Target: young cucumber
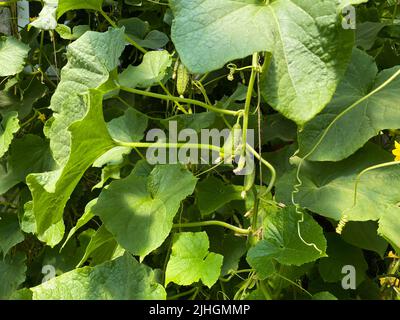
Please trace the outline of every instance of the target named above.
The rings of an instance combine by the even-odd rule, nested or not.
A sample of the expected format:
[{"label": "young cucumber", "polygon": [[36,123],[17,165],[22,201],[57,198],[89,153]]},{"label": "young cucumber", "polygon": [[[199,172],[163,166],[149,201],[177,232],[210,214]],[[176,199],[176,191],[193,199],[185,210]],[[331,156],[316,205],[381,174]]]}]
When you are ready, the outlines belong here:
[{"label": "young cucumber", "polygon": [[182,97],[183,97],[185,93],[190,80],[190,75],[184,64],[180,63],[179,64],[177,71],[177,76],[176,81],[177,91],[181,98]]}]

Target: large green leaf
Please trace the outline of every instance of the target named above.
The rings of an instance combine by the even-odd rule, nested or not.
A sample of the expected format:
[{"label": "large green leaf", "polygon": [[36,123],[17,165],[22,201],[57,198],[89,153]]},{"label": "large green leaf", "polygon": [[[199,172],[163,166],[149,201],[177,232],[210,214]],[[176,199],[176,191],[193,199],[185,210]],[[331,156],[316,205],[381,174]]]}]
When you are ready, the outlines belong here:
[{"label": "large green leaf", "polygon": [[167,265],[165,278],[166,285],[171,282],[181,285],[189,285],[200,280],[207,286],[210,288],[214,285],[220,275],[223,259],[222,255],[214,253],[208,251],[209,247],[209,240],[207,234],[203,232],[192,233],[188,232],[184,232],[175,235],[170,258]]},{"label": "large green leaf", "polygon": [[0,252],[2,252],[4,257],[8,253],[11,248],[24,240],[24,236],[21,231],[19,224],[18,218],[16,214],[6,214],[0,217]]},{"label": "large green leaf", "polygon": [[[248,251],[247,260],[252,267],[264,278],[270,275],[274,272],[273,261],[276,261],[282,264],[299,266],[325,256],[326,244],[322,229],[308,214],[304,213],[304,221],[300,223],[301,215],[297,213],[294,207],[290,206],[272,214],[265,219],[264,238]],[[304,241],[300,238],[298,230],[298,224],[300,228],[300,234]]]},{"label": "large green leaf", "polygon": [[29,46],[19,41],[12,37],[0,37],[0,77],[11,76],[16,74],[22,71],[25,63],[25,59],[27,58],[29,50],[30,50]]},{"label": "large green leaf", "polygon": [[17,184],[21,182],[25,182],[26,176],[31,173],[41,172],[53,169],[55,164],[51,156],[48,142],[36,135],[28,134],[19,139],[15,139],[9,150],[9,155],[7,161],[7,167],[4,172],[0,167],[0,194],[4,193]]},{"label": "large green leaf", "polygon": [[181,0],[169,0],[175,17],[172,28],[172,39],[183,62],[193,73],[203,73],[220,68],[226,63],[232,60],[245,57],[255,52],[268,51],[273,54],[271,68],[262,77],[262,93],[270,104],[287,117],[301,124],[313,118],[329,102],[350,59],[354,36],[352,30],[346,30],[341,26],[340,5],[337,0],[280,0],[272,1],[250,0],[195,0],[191,1]]},{"label": "large green leaf", "polygon": [[[378,145],[368,144],[348,159],[338,162],[304,162],[300,174],[302,184],[299,188],[299,192],[294,195],[295,200],[304,208],[306,208],[323,216],[339,220],[344,213],[350,221],[358,221],[379,220],[379,226],[378,233],[399,249],[400,239],[398,235],[400,209],[398,205],[400,194],[398,186],[400,182],[400,166],[392,166],[369,171],[360,177],[358,188],[356,205],[353,206],[354,200],[356,176],[365,169],[371,166],[391,161],[391,154],[383,150]],[[293,185],[297,183],[295,177],[296,169],[287,173],[281,178],[276,187],[276,194],[277,200],[287,204],[291,203],[291,193],[293,189]]]},{"label": "large green leaf", "polygon": [[342,233],[342,238],[348,243],[360,248],[373,251],[377,253],[383,258],[389,244],[377,234],[377,230],[378,226],[376,222],[371,221],[361,222],[354,222],[350,221],[347,224]]},{"label": "large green leaf", "polygon": [[115,242],[113,235],[102,225],[93,235],[90,240],[86,248],[83,256],[77,266],[78,267],[82,266],[83,264],[90,256],[95,250],[99,248],[103,245],[109,242]]},{"label": "large green leaf", "polygon": [[354,266],[356,273],[356,284],[359,285],[365,279],[368,266],[364,258],[362,250],[345,243],[340,238],[337,234],[327,234],[328,245],[327,254],[328,252],[328,257],[322,259],[319,263],[319,271],[324,281],[329,282],[337,282],[342,280],[345,275],[342,272],[342,268],[347,265]]},{"label": "large green leaf", "polygon": [[239,264],[241,257],[245,254],[247,250],[246,245],[246,238],[242,237],[238,237],[232,234],[228,233],[222,233],[219,227],[215,227],[213,231],[209,226],[207,232],[210,239],[210,251],[221,254],[224,258],[223,260],[223,264],[221,268],[221,276],[224,276],[234,271],[238,270]]},{"label": "large green leaf", "polygon": [[321,292],[319,292],[315,294],[312,296],[312,300],[338,300],[334,295],[329,292],[325,291]]},{"label": "large green leaf", "polygon": [[25,253],[19,252],[14,256],[9,255],[2,259],[0,259],[0,300],[8,299],[10,296],[18,287],[21,284],[25,281],[25,273],[27,269],[25,262],[26,258]]},{"label": "large green leaf", "polygon": [[54,120],[50,128],[46,134],[50,139],[51,148],[55,159],[61,166],[65,165],[70,155],[71,141],[70,133],[68,129],[73,122],[82,119],[88,111],[82,96],[87,93],[90,88],[97,88],[106,83],[110,76],[110,72],[116,68],[119,64],[119,58],[124,48],[124,32],[120,29],[111,29],[105,33],[93,32],[88,32],[67,47],[67,56],[68,62],[61,72],[61,80],[55,92],[52,97],[50,107],[54,112],[53,116]]},{"label": "large green leaf", "polygon": [[339,161],[349,156],[359,149],[372,137],[376,135],[383,129],[398,129],[400,121],[400,109],[398,105],[398,94],[400,90],[400,68],[396,67],[379,72],[373,58],[356,48],[353,53],[353,58],[345,77],[339,86],[333,100],[324,110],[305,126],[299,135],[300,155],[304,156],[312,151],[307,159],[318,161]]},{"label": "large green leaf", "polygon": [[[53,247],[57,245],[63,238],[65,230],[64,222],[61,218],[61,220],[54,224],[50,227],[44,232],[40,234],[37,234],[38,239],[43,242],[45,242],[48,246]],[[32,201],[28,201],[24,206],[24,212],[21,223],[21,228],[24,232],[36,234],[37,232],[36,222],[33,210],[32,211],[33,205]]]},{"label": "large green leaf", "polygon": [[103,95],[97,91],[93,90],[86,97],[88,108],[87,112],[83,119],[75,122],[69,127],[71,134],[71,154],[65,166],[55,171],[29,175],[27,181],[33,197],[33,210],[36,221],[37,233],[42,234],[54,224],[58,223],[62,219],[64,207],[76,185],[84,173],[100,155],[115,146],[114,142],[109,135],[106,125],[103,118],[102,105],[102,101]]},{"label": "large green leaf", "polygon": [[161,51],[154,51],[148,52],[144,55],[143,60],[141,64],[137,66],[129,66],[119,77],[119,83],[123,86],[134,88],[137,87],[143,88],[147,88],[156,84],[164,78],[166,74],[167,68],[171,66],[172,60],[171,56],[167,51],[163,50]]},{"label": "large green leaf", "polygon": [[58,18],[62,16],[65,13],[72,10],[86,9],[99,11],[103,8],[102,7],[103,0],[87,0],[83,1],[77,0],[59,0],[59,2],[57,12],[57,16]]},{"label": "large green leaf", "polygon": [[107,126],[110,134],[113,139],[118,141],[127,142],[136,142],[140,141],[143,137],[148,124],[148,118],[134,109],[130,108],[125,112],[123,116],[114,119],[108,122]]},{"label": "large green leaf", "polygon": [[162,244],[170,232],[174,217],[182,201],[193,192],[197,179],[188,171],[179,165],[158,165],[150,172],[142,170],[148,166],[140,162],[127,178],[113,182],[101,192],[97,204],[92,208],[93,212],[101,218],[107,228],[115,237],[121,246],[128,250],[133,254],[143,257],[147,255]]},{"label": "large green leaf", "polygon": [[36,226],[39,236],[44,234],[47,229],[61,221],[64,207],[76,185],[84,173],[99,156],[115,146],[107,130],[102,113],[102,94],[98,92],[88,93],[91,88],[96,88],[108,81],[110,72],[119,65],[119,57],[124,48],[124,35],[121,29],[111,29],[106,33],[87,32],[68,47],[67,52],[68,63],[61,71],[61,80],[51,100],[51,107],[54,119],[46,134],[50,139],[52,153],[59,166],[57,170],[40,174],[30,175],[27,179],[33,198],[33,205],[32,209],[36,220]]},{"label": "large green leaf", "polygon": [[54,278],[36,287],[31,288],[34,300],[119,300],[157,300],[166,298],[166,294],[164,288],[156,282],[153,271],[145,265],[140,264],[132,257],[128,254],[113,260],[94,267],[86,267],[73,270],[60,276]]},{"label": "large green leaf", "polygon": [[230,184],[226,184],[219,179],[211,176],[198,183],[196,190],[198,200],[197,204],[201,214],[204,216],[209,215],[213,213],[225,204],[230,202],[234,200],[242,200],[241,193],[244,187],[240,186],[235,186]]},{"label": "large green leaf", "polygon": [[3,118],[1,122],[0,131],[0,158],[3,157],[6,152],[7,152],[10,145],[14,137],[14,134],[19,130],[19,126],[18,113],[14,111],[8,113],[6,113]]},{"label": "large green leaf", "polygon": [[126,34],[139,45],[145,48],[156,49],[164,47],[169,41],[169,39],[167,35],[157,30],[150,30],[150,26],[148,22],[135,17],[124,19],[118,19],[118,27],[125,27]]},{"label": "large green leaf", "polygon": [[[143,137],[148,124],[148,120],[146,116],[138,112],[135,109],[131,108],[125,111],[123,116],[113,119],[107,123],[107,127],[110,134],[114,141],[125,142],[139,142]],[[124,156],[131,152],[132,148],[124,146],[116,146],[102,155],[94,162],[93,166],[101,168],[106,165],[108,165],[102,169],[102,180],[94,188],[102,187],[106,180],[110,177],[119,177],[119,173],[120,165],[123,165]]]},{"label": "large green leaf", "polygon": [[[33,105],[39,100],[47,93],[48,89],[46,85],[42,83],[40,79],[28,77],[24,81],[20,81],[16,87],[17,77],[10,79],[4,89],[5,90],[0,90],[0,114],[4,117],[9,113],[13,112],[18,112],[19,119],[23,119],[31,113]],[[21,91],[23,91],[23,97],[21,100]],[[15,89],[19,86],[20,90]]]},{"label": "large green leaf", "polygon": [[97,198],[91,201],[86,205],[85,210],[83,214],[78,220],[75,226],[70,230],[66,239],[63,244],[62,248],[64,248],[67,243],[77,231],[79,229],[88,223],[94,216],[94,215],[91,209],[97,201]]}]

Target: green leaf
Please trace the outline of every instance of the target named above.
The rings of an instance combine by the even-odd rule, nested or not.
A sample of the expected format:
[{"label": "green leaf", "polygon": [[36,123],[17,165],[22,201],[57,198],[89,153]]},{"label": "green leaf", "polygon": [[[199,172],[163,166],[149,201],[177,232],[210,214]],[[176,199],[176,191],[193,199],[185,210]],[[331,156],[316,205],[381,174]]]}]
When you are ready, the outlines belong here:
[{"label": "green leaf", "polygon": [[143,60],[141,64],[137,66],[133,66],[131,65],[120,74],[119,78],[119,82],[121,86],[133,88],[139,87],[140,88],[147,88],[152,86],[156,84],[164,78],[166,74],[167,68],[171,67],[172,60],[171,56],[167,51],[164,50],[160,51],[152,51],[148,52],[144,55]]},{"label": "green leaf", "polygon": [[83,256],[77,266],[77,268],[83,265],[85,262],[94,251],[103,245],[108,242],[115,242],[113,235],[102,225],[93,235],[85,251]]},{"label": "green leaf", "polygon": [[[41,234],[36,235],[40,241],[45,242],[49,246],[53,248],[55,246],[62,240],[65,230],[64,220],[61,220],[56,223],[51,225],[46,231]],[[31,233],[37,233],[36,221],[35,218],[34,213],[32,209],[33,206],[32,201],[28,201],[24,206],[24,213],[21,224],[21,228],[24,232]]]},{"label": "green leaf", "polygon": [[166,299],[166,294],[164,288],[155,281],[153,271],[145,265],[140,264],[132,257],[128,254],[116,259],[94,267],[87,267],[76,269],[50,280],[41,285],[31,288],[34,300],[153,300]]},{"label": "green leaf", "polygon": [[57,19],[59,18],[65,13],[72,10],[86,9],[100,11],[102,10],[102,6],[103,0],[87,0],[83,1],[77,0],[59,0],[59,3],[57,11]]},{"label": "green leaf", "polygon": [[78,25],[74,27],[73,28],[71,32],[71,28],[66,25],[62,24],[58,24],[55,30],[58,33],[62,39],[69,40],[75,40],[82,36],[86,31],[90,31],[90,26],[88,25]]},{"label": "green leaf", "polygon": [[164,33],[160,31],[156,30],[153,30],[148,33],[144,39],[138,39],[136,42],[141,46],[145,48],[154,49],[162,48],[166,46],[167,45],[169,41],[169,37]]},{"label": "green leaf", "polygon": [[171,282],[181,285],[189,285],[200,280],[207,286],[210,288],[215,284],[220,274],[223,261],[223,256],[215,253],[209,252],[209,241],[206,232],[198,232],[196,233],[184,232],[175,235],[170,258],[167,265],[165,280],[166,285]]},{"label": "green leaf", "polygon": [[38,234],[43,234],[48,228],[62,220],[64,207],[75,187],[84,173],[100,155],[104,153],[115,145],[109,134],[103,118],[102,107],[102,94],[93,90],[86,96],[88,108],[87,113],[82,120],[74,122],[69,128],[71,135],[71,154],[65,166],[55,171],[28,175],[27,182],[32,193],[33,201],[33,210],[36,221]]},{"label": "green leaf", "polygon": [[338,300],[334,295],[329,292],[325,291],[321,292],[319,292],[313,295],[312,300]]},{"label": "green leaf", "polygon": [[21,182],[25,182],[26,176],[31,173],[35,173],[53,169],[55,164],[51,156],[48,142],[36,135],[28,134],[19,139],[15,139],[10,148],[7,163],[7,167],[5,172],[2,173],[0,168],[0,194],[4,193],[17,184]]},{"label": "green leaf", "polygon": [[371,221],[361,222],[355,222],[349,221],[346,225],[342,233],[342,238],[348,243],[357,247],[364,249],[373,251],[379,254],[381,258],[383,258],[389,244],[382,238],[378,235],[377,230],[378,226],[376,222]]},{"label": "green leaf", "polygon": [[[252,267],[256,270],[263,279],[274,272],[273,263],[274,260],[282,264],[299,266],[325,256],[326,245],[326,241],[323,235],[322,229],[308,214],[304,213],[304,222],[299,223],[301,215],[297,213],[295,208],[291,206],[274,213],[267,217],[265,221],[264,232],[264,238],[248,251],[247,260]],[[298,222],[301,236],[305,242],[303,242],[299,236],[298,229]],[[314,246],[309,244],[314,244],[321,252],[318,251]]]},{"label": "green leaf", "polygon": [[120,146],[116,146],[106,152],[94,161],[93,166],[94,167],[101,168],[106,165],[115,166],[117,166],[123,163],[123,156],[128,154],[133,150],[129,147]]},{"label": "green leaf", "polygon": [[30,49],[29,46],[19,41],[12,37],[0,37],[0,77],[11,76],[16,74],[22,71],[24,67],[27,56]]},{"label": "green leaf", "polygon": [[144,257],[161,245],[167,237],[172,227],[173,219],[182,201],[193,192],[197,179],[188,171],[179,165],[158,165],[150,172],[141,171],[142,165],[137,165],[127,178],[113,182],[101,192],[97,204],[92,208],[93,212],[101,218],[106,227],[115,237],[120,245],[133,254]]},{"label": "green leaf", "polygon": [[378,34],[386,25],[387,24],[379,22],[375,22],[365,21],[367,22],[360,23],[357,25],[356,34],[356,43],[357,47],[359,47],[365,50],[370,50],[373,46],[376,40],[377,40]]},{"label": "green leaf", "polygon": [[86,205],[85,210],[83,214],[79,219],[74,227],[70,230],[66,239],[63,245],[62,246],[63,249],[67,243],[77,231],[79,229],[88,223],[94,216],[94,215],[91,209],[96,204],[97,200],[97,198],[91,201]]},{"label": "green leaf", "polygon": [[0,158],[3,157],[6,152],[7,152],[10,145],[14,137],[14,134],[19,130],[19,126],[18,113],[14,111],[11,112],[7,113],[6,113],[1,122],[0,131]]},{"label": "green leaf", "polygon": [[162,48],[170,41],[167,35],[157,30],[150,30],[150,26],[148,22],[140,19],[136,17],[130,17],[132,18],[118,20],[118,27],[125,27],[125,33],[133,40],[139,45],[145,48],[153,49]]},{"label": "green leaf", "polygon": [[[391,161],[393,156],[374,144],[370,143],[349,158],[339,162],[304,162],[300,174],[302,184],[295,196],[295,201],[305,208],[326,217],[339,220],[344,212],[347,216],[349,221],[356,221],[379,220],[379,226],[378,233],[391,243],[394,247],[400,248],[400,239],[397,233],[400,210],[398,206],[400,191],[398,187],[400,180],[400,166],[392,166],[369,171],[360,177],[357,193],[357,201],[354,207],[354,200],[356,176],[365,169],[371,166]],[[276,193],[277,201],[289,204],[291,200],[291,193],[295,183],[296,168],[281,178],[276,187]]]},{"label": "green leaf", "polygon": [[399,218],[400,212],[400,208],[397,206],[396,208],[392,208],[392,210],[387,210],[383,212],[379,220],[379,224],[378,233],[380,235],[388,241],[395,249],[398,253],[400,250],[400,232],[399,234],[400,226],[400,222]]},{"label": "green leaf", "polygon": [[201,132],[201,129],[211,128],[211,127],[215,122],[216,118],[216,114],[213,112],[200,112],[202,113],[184,114],[180,114],[164,119],[160,119],[160,123],[164,128],[168,130],[171,122],[176,121],[177,127],[178,132],[187,129],[192,129],[199,133]]},{"label": "green leaf", "polygon": [[[18,86],[24,86],[23,93],[23,99],[21,99],[20,90],[15,90],[16,86],[13,85],[9,88],[4,88],[4,90],[0,91],[0,114],[4,117],[8,113],[13,111],[18,112],[19,119],[23,119],[31,113],[33,105],[39,100],[47,93],[48,89],[46,85],[42,83],[40,79],[27,77],[29,78],[19,82]],[[9,82],[17,81],[17,77],[16,77],[9,80]]]},{"label": "green leaf", "polygon": [[126,110],[124,115],[118,118],[116,118],[108,122],[107,126],[110,134],[113,139],[124,142],[136,142],[140,141],[143,137],[148,124],[148,118],[131,107],[130,109]]},{"label": "green leaf", "polygon": [[247,56],[255,52],[265,51],[272,52],[273,58],[269,71],[264,73],[261,80],[262,92],[269,104],[289,118],[300,124],[304,124],[322,110],[330,100],[350,59],[354,35],[351,30],[345,30],[341,25],[340,6],[337,0],[310,1],[306,0],[279,0],[266,2],[257,0],[194,0],[189,2],[185,0],[171,0],[170,5],[175,17],[172,27],[172,39],[183,62],[192,73],[205,73],[222,67],[227,62]]},{"label": "green leaf", "polygon": [[10,249],[16,245],[24,240],[24,236],[21,231],[17,215],[13,214],[7,214],[0,217],[0,236],[1,234],[0,243],[0,253],[2,250],[3,256],[6,256]]},{"label": "green leaf", "polygon": [[233,234],[222,233],[219,227],[212,229],[209,226],[207,233],[210,239],[210,251],[221,254],[224,258],[222,267],[221,268],[221,276],[227,275],[233,271],[237,271],[239,266],[240,258],[245,254],[247,250],[246,245],[246,238],[234,236]]},{"label": "green leaf", "polygon": [[279,139],[283,141],[294,141],[296,137],[297,132],[297,128],[295,123],[285,118],[281,114],[277,113],[276,114],[268,115],[264,125],[265,127],[263,131],[263,137],[262,141],[265,142],[272,141],[275,139]]},{"label": "green leaf", "polygon": [[198,183],[196,188],[197,198],[198,202],[197,203],[202,216],[206,216],[214,213],[217,209],[221,208],[224,204],[228,203],[234,200],[242,200],[241,193],[244,187],[240,186],[235,186],[231,184],[227,184],[218,179],[213,176],[210,176]]},{"label": "green leaf", "polygon": [[121,178],[120,173],[121,169],[124,165],[123,161],[122,163],[115,165],[106,165],[106,166],[102,168],[101,176],[101,180],[94,186],[93,186],[92,190],[96,189],[100,189],[104,187],[105,183],[110,179],[114,179],[116,180]]},{"label": "green leaf", "polygon": [[305,126],[299,135],[300,157],[310,153],[307,159],[317,161],[338,161],[348,157],[359,149],[371,138],[384,129],[398,129],[400,120],[400,111],[398,107],[398,93],[400,89],[400,67],[384,70],[378,73],[378,69],[372,57],[359,50],[354,49],[352,62],[332,101],[324,110]]},{"label": "green leaf", "polygon": [[[107,127],[110,134],[114,141],[125,142],[139,142],[143,137],[148,124],[148,118],[142,114],[131,108],[127,110],[123,116],[114,119],[107,123]],[[124,160],[124,156],[131,152],[132,148],[123,146],[116,146],[102,155],[94,162],[93,166],[101,168],[105,165],[108,165],[103,168],[101,181],[93,188],[101,188],[107,179],[111,177],[115,177],[119,179],[119,172]]]},{"label": "green leaf", "polygon": [[2,259],[0,259],[0,300],[8,299],[19,286],[21,284],[25,281],[25,273],[27,269],[25,263],[26,258],[25,254],[21,252],[17,252],[17,254],[13,256],[9,255]]},{"label": "green leaf", "polygon": [[365,280],[366,276],[365,272],[368,270],[368,265],[365,260],[361,249],[359,249],[343,242],[337,234],[327,234],[328,246],[327,252],[328,256],[327,258],[323,258],[319,263],[319,271],[324,281],[329,282],[336,282],[341,281],[346,274],[342,274],[342,268],[347,265],[355,266],[356,274],[356,284],[357,286]]},{"label": "green leaf", "polygon": [[50,107],[54,112],[54,121],[46,134],[50,140],[51,147],[54,158],[60,166],[64,166],[68,160],[71,152],[71,135],[68,128],[74,122],[83,118],[87,112],[88,107],[85,104],[83,97],[91,89],[98,88],[109,80],[110,74],[119,64],[119,58],[124,48],[124,34],[122,29],[112,29],[103,33],[89,31],[67,47],[67,56],[68,62],[61,72],[61,80],[55,92],[52,97]]}]

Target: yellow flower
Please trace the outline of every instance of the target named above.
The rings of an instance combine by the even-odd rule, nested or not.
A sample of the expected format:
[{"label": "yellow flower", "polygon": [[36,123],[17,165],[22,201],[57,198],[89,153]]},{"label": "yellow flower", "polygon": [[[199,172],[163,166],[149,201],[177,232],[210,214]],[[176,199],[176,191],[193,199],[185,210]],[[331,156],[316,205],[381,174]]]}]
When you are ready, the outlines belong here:
[{"label": "yellow flower", "polygon": [[399,144],[396,140],[395,142],[395,148],[392,152],[394,156],[395,154],[395,161],[400,161],[400,142]]}]

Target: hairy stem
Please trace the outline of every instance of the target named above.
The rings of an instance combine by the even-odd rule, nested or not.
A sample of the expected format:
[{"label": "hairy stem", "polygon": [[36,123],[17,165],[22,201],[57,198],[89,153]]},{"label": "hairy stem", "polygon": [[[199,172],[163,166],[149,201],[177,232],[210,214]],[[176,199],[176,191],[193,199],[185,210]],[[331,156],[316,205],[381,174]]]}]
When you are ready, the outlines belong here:
[{"label": "hairy stem", "polygon": [[212,220],[208,221],[194,222],[187,223],[183,223],[175,224],[174,223],[173,228],[190,228],[194,227],[211,226],[218,226],[226,228],[235,232],[235,233],[247,235],[251,233],[251,229],[245,229],[237,227],[222,221]]},{"label": "hairy stem", "polygon": [[138,89],[123,86],[119,86],[121,90],[135,94],[137,94],[154,98],[164,100],[184,103],[196,105],[215,112],[228,115],[237,116],[243,112],[242,110],[235,111],[231,110],[220,109],[216,107],[207,104],[201,101],[190,99],[172,96],[155,93]]}]

